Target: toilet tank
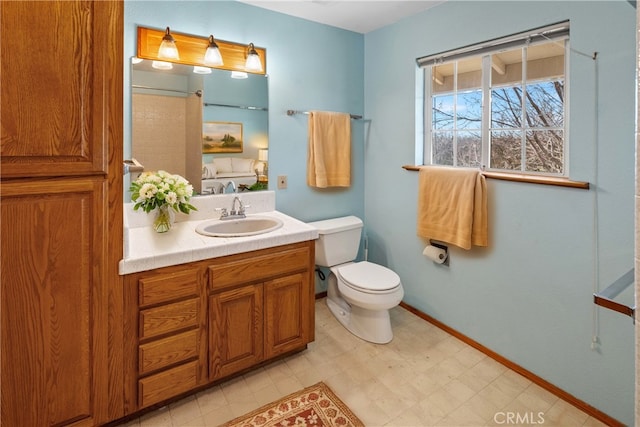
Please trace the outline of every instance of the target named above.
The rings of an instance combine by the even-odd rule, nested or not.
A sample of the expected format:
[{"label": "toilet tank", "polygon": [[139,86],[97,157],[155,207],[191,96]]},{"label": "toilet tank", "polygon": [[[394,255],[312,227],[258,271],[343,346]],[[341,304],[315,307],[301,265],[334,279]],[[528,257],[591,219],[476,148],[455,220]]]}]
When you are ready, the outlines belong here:
[{"label": "toilet tank", "polygon": [[309,223],[309,225],[317,229],[319,233],[319,237],[315,243],[315,263],[319,266],[330,267],[355,260],[357,256],[360,244],[360,240],[363,224],[362,220],[354,216],[343,217],[324,220]]}]

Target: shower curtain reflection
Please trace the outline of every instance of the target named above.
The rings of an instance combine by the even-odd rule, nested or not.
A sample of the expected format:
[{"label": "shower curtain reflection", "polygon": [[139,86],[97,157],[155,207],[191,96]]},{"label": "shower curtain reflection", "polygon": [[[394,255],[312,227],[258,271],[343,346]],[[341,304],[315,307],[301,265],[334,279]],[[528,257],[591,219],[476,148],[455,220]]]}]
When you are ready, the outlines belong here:
[{"label": "shower curtain reflection", "polygon": [[132,140],[136,142],[132,146],[132,157],[138,160],[144,166],[147,171],[160,169],[183,176],[194,186],[194,192],[201,193],[201,140],[202,118],[202,99],[194,94],[190,94],[186,97],[168,96],[154,94],[132,93]]}]

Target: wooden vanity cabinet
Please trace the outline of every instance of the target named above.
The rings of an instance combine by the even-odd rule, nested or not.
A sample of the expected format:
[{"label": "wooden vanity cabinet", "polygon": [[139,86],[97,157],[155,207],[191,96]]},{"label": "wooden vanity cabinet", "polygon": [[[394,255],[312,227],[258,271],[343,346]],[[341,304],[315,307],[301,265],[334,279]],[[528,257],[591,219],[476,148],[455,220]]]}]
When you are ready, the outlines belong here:
[{"label": "wooden vanity cabinet", "polygon": [[313,284],[314,260],[314,243],[312,241],[243,254],[233,255],[212,260],[208,276],[210,297],[209,310],[209,326],[210,348],[209,375],[211,380],[219,379],[240,371],[261,362],[291,351],[305,348],[306,344],[314,339],[314,302],[315,292]]},{"label": "wooden vanity cabinet", "polygon": [[126,340],[125,359],[125,409],[128,414],[191,390],[207,382],[206,296],[203,264],[188,264],[175,267],[171,267],[125,276],[125,302],[126,312],[124,326]]},{"label": "wooden vanity cabinet", "polygon": [[308,343],[314,340],[315,311],[314,266],[314,241],[298,243],[133,274],[125,276],[125,317],[124,321],[125,347],[125,413],[130,414],[144,408],[170,399],[292,351],[304,349]]}]

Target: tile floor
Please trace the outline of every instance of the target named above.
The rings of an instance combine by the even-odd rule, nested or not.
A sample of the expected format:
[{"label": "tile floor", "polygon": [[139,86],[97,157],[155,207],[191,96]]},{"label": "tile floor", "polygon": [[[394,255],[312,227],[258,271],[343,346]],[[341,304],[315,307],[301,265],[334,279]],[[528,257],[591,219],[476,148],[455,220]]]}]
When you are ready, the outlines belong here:
[{"label": "tile floor", "polygon": [[375,345],[361,340],[351,334],[337,322],[322,299],[316,302],[316,340],[304,351],[174,403],[122,425],[129,427],[186,427],[215,426],[319,381],[325,381],[367,426],[486,426],[509,425],[576,426],[604,426],[600,422],[438,328],[400,307],[391,310],[394,340],[386,345]]}]

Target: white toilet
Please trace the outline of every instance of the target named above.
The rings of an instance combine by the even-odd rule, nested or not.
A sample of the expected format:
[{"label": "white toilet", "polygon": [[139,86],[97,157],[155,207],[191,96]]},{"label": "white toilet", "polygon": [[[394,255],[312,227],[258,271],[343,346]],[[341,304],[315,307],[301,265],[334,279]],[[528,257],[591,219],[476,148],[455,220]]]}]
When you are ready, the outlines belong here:
[{"label": "white toilet", "polygon": [[404,293],[399,276],[388,268],[367,261],[355,262],[358,252],[363,222],[356,216],[349,216],[308,223],[320,232],[315,244],[315,255],[316,265],[330,268],[331,273],[328,280],[327,305],[336,318],[353,334],[367,341],[382,344],[390,342],[393,337],[388,309],[398,305],[402,300]]}]

